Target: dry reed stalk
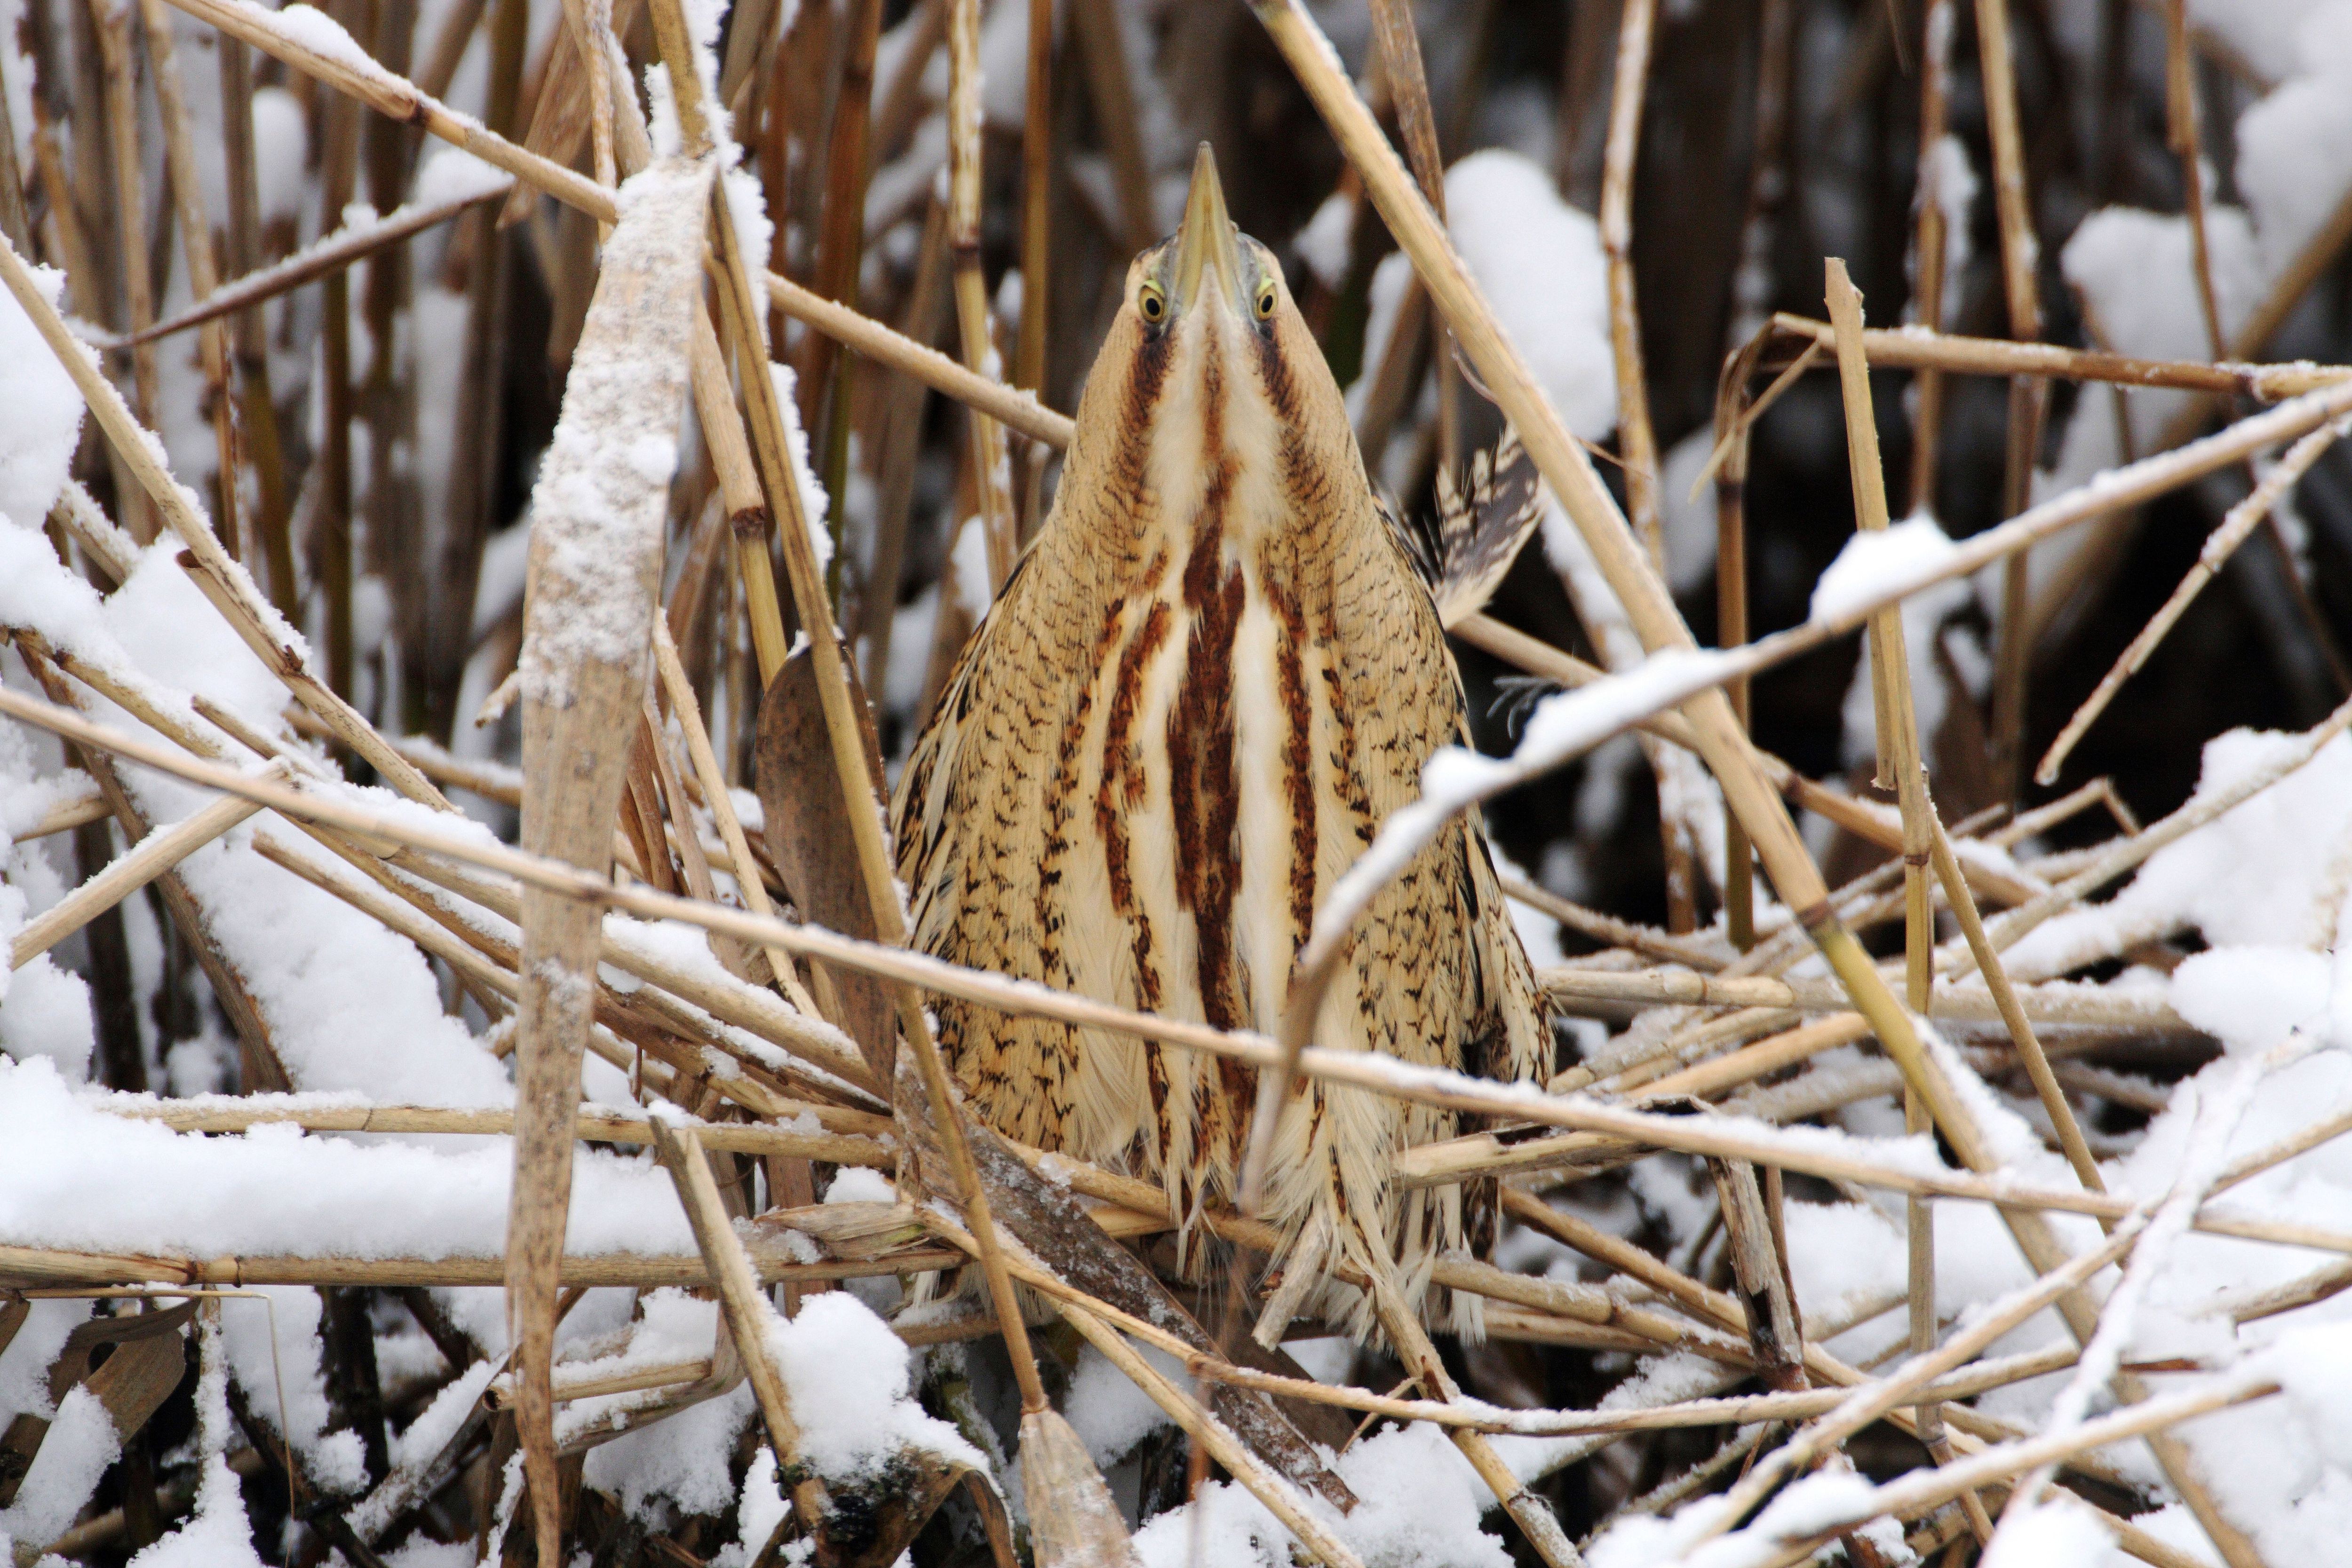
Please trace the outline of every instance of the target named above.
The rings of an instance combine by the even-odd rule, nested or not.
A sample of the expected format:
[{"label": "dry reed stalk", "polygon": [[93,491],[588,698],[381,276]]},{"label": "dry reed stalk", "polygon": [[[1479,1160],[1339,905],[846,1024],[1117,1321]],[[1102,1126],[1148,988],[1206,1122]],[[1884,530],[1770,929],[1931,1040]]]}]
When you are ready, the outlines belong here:
[{"label": "dry reed stalk", "polygon": [[[113,218],[119,243],[115,267],[122,288],[128,333],[137,333],[154,320],[154,296],[137,97],[137,64],[131,37],[134,12],[130,0],[89,0],[104,84],[106,127],[113,183]],[[160,395],[157,362],[152,349],[132,350],[135,411],[140,423],[152,426],[158,417]],[[156,532],[154,519],[142,509],[132,511],[128,525],[143,544]]]},{"label": "dry reed stalk", "polygon": [[[765,989],[724,973],[702,972],[673,961],[624,931],[605,929],[598,957],[684,1003],[745,1031],[825,1073],[835,1082],[868,1100],[887,1100],[886,1087],[851,1049],[846,1037],[809,1013],[796,1011]],[[520,923],[521,891],[512,884],[470,876],[434,859],[395,852],[386,858],[389,865],[419,877],[513,923]]]},{"label": "dry reed stalk", "polygon": [[[165,144],[165,166],[192,296],[201,303],[217,289],[219,270],[211,222],[205,212],[185,95],[173,41],[170,14],[161,0],[140,0],[147,51]],[[241,439],[228,374],[228,343],[224,328],[208,327],[200,340],[201,362],[215,437],[218,474],[216,527],[239,557],[259,566],[261,540],[250,528],[239,504]]]},{"label": "dry reed stalk", "polygon": [[[135,1286],[249,1288],[254,1286],[494,1288],[504,1282],[502,1258],[457,1256],[354,1258],[341,1256],[245,1255],[194,1258],[91,1253],[0,1245],[0,1288],[15,1289],[69,1289],[79,1291]],[[713,1277],[699,1254],[566,1254],[554,1264],[565,1290],[604,1288],[654,1289],[667,1287],[708,1288]],[[826,1282],[919,1273],[956,1266],[964,1255],[943,1247],[912,1247],[874,1258],[805,1263],[782,1247],[761,1247],[751,1258],[755,1276],[763,1284]]]},{"label": "dry reed stalk", "polygon": [[[1929,0],[1923,16],[1917,173],[1913,250],[1916,276],[1912,310],[1916,323],[1931,332],[1942,332],[1948,241],[1943,179],[1950,89],[1951,37],[1956,26],[1953,0]],[[1936,510],[1936,484],[1942,432],[1943,386],[1941,372],[1929,368],[1916,377],[1909,510],[1932,515]]]},{"label": "dry reed stalk", "polygon": [[[1606,270],[1611,342],[1619,406],[1619,447],[1625,475],[1628,520],[1656,573],[1664,572],[1664,535],[1659,491],[1659,452],[1651,416],[1632,252],[1633,187],[1655,19],[1654,0],[1630,0],[1621,8],[1598,218]],[[1684,934],[1696,928],[1696,866],[1690,837],[1674,808],[1668,762],[1646,736],[1642,742],[1657,780],[1668,931]]]},{"label": "dry reed stalk", "polygon": [[1627,0],[1620,13],[1598,218],[1601,247],[1606,264],[1612,348],[1619,403],[1619,441],[1626,475],[1629,520],[1636,537],[1649,552],[1654,570],[1663,572],[1664,550],[1658,487],[1658,451],[1650,416],[1631,250],[1633,187],[1655,21],[1655,0]]},{"label": "dry reed stalk", "polygon": [[[1116,0],[1076,0],[1071,16],[1088,75],[1090,93],[1119,198],[1124,248],[1134,253],[1150,247],[1160,237],[1140,116]],[[930,15],[940,15],[946,0],[931,0]]]},{"label": "dry reed stalk", "polygon": [[[1666,1295],[1700,1318],[1736,1331],[1744,1326],[1744,1309],[1736,1298],[1706,1287],[1629,1243],[1602,1231],[1571,1213],[1553,1209],[1507,1186],[1504,1203],[1512,1215],[1591,1258]],[[1882,1417],[1908,1431],[1916,1423],[1904,1404],[1916,1389],[1877,1382],[1823,1350],[1818,1339],[1806,1347],[1805,1366],[1810,1375],[1885,1405]],[[2005,1440],[2017,1435],[2017,1428],[1958,1405],[1948,1407],[1952,1425],[1961,1430],[1951,1439],[1956,1449],[1970,1454],[1981,1451],[1988,1440]],[[2166,1568],[2189,1568],[2197,1560],[2166,1547],[2110,1514],[2105,1519],[2129,1551]],[[2116,1473],[2092,1458],[2075,1458],[2073,1467],[2087,1475],[2112,1482]],[[2074,1275],[2053,1273],[2063,1293]],[[1842,1330],[1834,1325],[1824,1328],[1823,1337],[1832,1337]]]},{"label": "dry reed stalk", "polygon": [[[1419,187],[1442,224],[1445,214],[1444,167],[1426,74],[1410,0],[1375,0],[1370,8],[1383,79],[1389,89],[1397,117],[1400,137]],[[1391,347],[1409,329],[1415,340],[1424,335],[1438,394],[1438,419],[1433,432],[1438,467],[1452,471],[1460,458],[1461,382],[1452,363],[1451,345],[1443,322],[1427,311],[1425,295],[1410,330],[1402,311],[1391,334]]]},{"label": "dry reed stalk", "polygon": [[2276,506],[2343,432],[2341,425],[2328,425],[2305,435],[2265,473],[2245,499],[2232,506],[2201,548],[2197,562],[2143,628],[2135,637],[2062,730],[2034,770],[2034,782],[2046,786],[2053,783],[2067,756],[2127,680],[2140,669],[2198,595],[2257,526],[2274,517]]},{"label": "dry reed stalk", "polygon": [[719,1295],[726,1327],[754,1393],[775,1458],[779,1478],[787,1478],[793,1507],[804,1531],[821,1536],[832,1509],[825,1484],[802,1462],[799,1427],[767,1342],[773,1310],[761,1295],[751,1261],[725,1210],[697,1131],[654,1117],[648,1124],[661,1160],[672,1177]]},{"label": "dry reed stalk", "polygon": [[2071,1107],[2050,1066],[2017,991],[2010,982],[1959,870],[1950,840],[1938,821],[1934,826],[1933,862],[1976,963],[2043,1107],[2050,1117],[2068,1162],[2087,1189],[2104,1191],[2104,1184]]},{"label": "dry reed stalk", "polygon": [[1072,1327],[1120,1371],[1195,1442],[1270,1510],[1312,1556],[1332,1568],[1360,1568],[1360,1560],[1307,1506],[1304,1500],[1278,1475],[1240,1443],[1202,1405],[1162,1375],[1097,1314],[1072,1301],[1056,1301],[1056,1309]]},{"label": "dry reed stalk", "polygon": [[[1461,1426],[1443,1429],[1522,1533],[1532,1552],[1549,1568],[1581,1568],[1581,1559],[1547,1503],[1535,1496],[1513,1471],[1486,1435]],[[1464,1396],[1433,1343],[1421,1326],[1416,1310],[1403,1299],[1392,1278],[1375,1273],[1370,1283],[1378,1316],[1400,1360],[1425,1390],[1444,1404],[1457,1405]]]},{"label": "dry reed stalk", "polygon": [[[953,261],[953,291],[962,353],[967,370],[987,380],[994,352],[980,247],[981,180],[980,23],[978,0],[946,0],[949,9],[950,94],[947,112],[950,150],[948,242]],[[969,415],[971,471],[980,503],[978,511],[986,548],[989,594],[992,599],[1011,572],[1018,545],[1007,454],[1001,426],[975,406]]]},{"label": "dry reed stalk", "polygon": [[[1774,754],[1750,745],[1754,763],[1789,802],[1823,816],[1863,839],[1891,850],[1901,847],[1900,814],[1819,784]],[[1463,640],[1521,669],[1572,689],[1606,679],[1608,672],[1481,614],[1468,616],[1448,628]],[[1662,709],[1636,723],[1645,732],[1696,752],[1701,744],[1685,717]],[[1995,882],[2004,902],[2014,903],[2037,895],[2040,889],[1972,860],[1969,867],[1972,877]],[[1722,682],[1727,693],[1737,689],[1744,678],[1733,677]]]},{"label": "dry reed stalk", "polygon": [[[1806,1467],[1812,1458],[1835,1448],[1927,1387],[1937,1378],[1967,1365],[2003,1335],[2128,1256],[2145,1224],[2144,1214],[2121,1229],[2102,1247],[2084,1254],[2001,1300],[1994,1310],[1969,1322],[1940,1347],[1914,1345],[1911,1358],[1895,1373],[1874,1384],[1852,1387],[1836,1407],[1797,1434],[1748,1473],[1732,1490],[1721,1522],[1724,1530],[1755,1509],[1786,1479]],[[1938,1465],[1951,1464],[1948,1455],[1938,1455]]]},{"label": "dry reed stalk", "polygon": [[[1197,1378],[1381,1415],[1405,1423],[1419,1421],[1496,1435],[1553,1436],[1630,1433],[1791,1420],[1834,1412],[1853,1395],[1846,1390],[1832,1389],[1693,1399],[1632,1410],[1538,1410],[1480,1411],[1439,1400],[1397,1398],[1260,1372],[1196,1354],[1187,1359],[1187,1370]],[[2063,1346],[1975,1363],[1913,1390],[1948,1401],[1966,1398],[2074,1365],[2078,1353]]]},{"label": "dry reed stalk", "polygon": [[16,133],[10,106],[5,102],[5,72],[0,72],[0,229],[21,249],[30,249],[33,244],[33,225],[26,199],[26,181],[16,148]]},{"label": "dry reed stalk", "polygon": [[[699,706],[678,656],[666,619],[656,617],[654,627],[654,646],[657,675],[686,741],[696,776],[726,849],[744,907],[755,915],[773,915],[758,864],[746,838],[702,720]],[[814,1015],[815,1008],[800,984],[790,956],[780,948],[763,948],[773,978],[802,1013]]]},{"label": "dry reed stalk", "polygon": [[2211,355],[2216,361],[2225,355],[2227,345],[2212,275],[2202,166],[2202,140],[2191,63],[2185,0],[2169,0],[2165,8],[2167,143],[2181,165],[2184,207],[2189,234],[2192,277]]},{"label": "dry reed stalk", "polygon": [[[334,876],[263,834],[256,837],[256,849],[263,858],[354,907],[447,965],[477,996],[511,1005],[520,999],[520,952],[512,942],[492,939],[468,926],[352,847],[316,829],[313,836],[373,879],[393,900]],[[728,1057],[722,1042],[648,994],[626,1000],[598,981],[592,1017],[669,1066],[675,1075],[667,1097],[685,1092],[688,1082],[709,1089],[756,1115],[774,1116],[786,1110],[762,1083],[741,1073],[721,1076],[710,1071],[710,1058],[698,1058],[698,1051]],[[635,1079],[644,1077],[633,1063],[629,1065]]]},{"label": "dry reed stalk", "polygon": [[[2027,191],[2007,0],[1975,0],[1985,115],[1991,146],[2003,290],[2011,338],[2031,342],[2042,336],[2042,315],[2035,268],[2040,250]],[[2027,688],[2032,647],[2027,558],[2021,552],[2005,563],[1992,698],[1990,761],[2004,795],[2013,797],[2021,793]],[[2046,401],[2046,384],[2020,377],[2011,380],[2002,515],[2013,518],[2027,510]]]},{"label": "dry reed stalk", "polygon": [[[2207,1379],[2200,1387],[2148,1400],[2060,1433],[1985,1450],[1938,1469],[1918,1472],[1874,1489],[1866,1503],[1872,1516],[1916,1517],[1971,1489],[2006,1480],[2042,1465],[2063,1461],[2136,1436],[2152,1445],[2178,1443],[2170,1429],[2190,1418],[2273,1395],[2281,1390],[2276,1380],[2259,1373]],[[2116,1528],[2117,1544],[2147,1562],[2187,1566],[2198,1560],[2160,1545],[2142,1531]],[[1775,1568],[1790,1568],[1811,1558],[1837,1531],[1829,1529],[1784,1544],[1780,1552],[1761,1561]],[[2107,1515],[2101,1522],[2114,1528],[2121,1522]]]},{"label": "dry reed stalk", "polygon": [[[1935,831],[1911,683],[1903,613],[1899,606],[1876,612],[1870,624],[1868,654],[1876,721],[1877,784],[1895,789],[1901,805],[1906,1008],[1922,1017],[1930,1013],[1935,942],[1928,877]],[[1890,524],[1865,355],[1861,343],[1863,303],[1841,258],[1826,260],[1827,303],[1834,331],[1857,531],[1884,533]],[[1906,1201],[1910,1345],[1916,1356],[1934,1350],[1937,1330],[1933,1207],[1923,1197]],[[1950,1452],[1940,1405],[1928,1401],[1914,1407],[1917,1435],[1936,1464],[1949,1463]],[[1929,1131],[1930,1112],[1921,1088],[1906,1070],[1902,1106],[1906,1134]],[[1981,1500],[1971,1492],[1961,1495],[1972,1531],[1980,1542],[1990,1542],[1993,1528]]]},{"label": "dry reed stalk", "polygon": [[[1936,370],[1974,375],[2082,380],[2136,387],[2168,388],[2270,403],[2294,397],[2345,379],[2352,371],[2342,366],[2310,363],[2256,364],[2241,356],[2220,362],[2147,359],[2101,350],[1975,337],[1909,328],[1864,330],[1864,346],[1873,369]],[[1781,311],[1765,328],[1773,342],[1792,348],[1810,343],[1833,347],[1834,330],[1831,323]],[[1757,369],[1774,368],[1784,376],[1787,368],[1769,366],[1759,350]],[[2179,444],[2176,440],[2158,444],[2161,451]]]},{"label": "dry reed stalk", "polygon": [[[908,527],[915,497],[916,474],[928,389],[922,380],[904,374],[891,381],[884,396],[883,424],[876,462],[880,497],[871,568],[861,598],[857,621],[864,651],[863,682],[868,690],[886,689]],[[929,205],[914,274],[904,307],[905,334],[910,342],[928,345],[939,336],[948,304],[949,280],[945,205],[935,195]],[[943,16],[942,0],[935,0],[927,15]]]},{"label": "dry reed stalk", "polygon": [[773,522],[746,428],[735,401],[725,354],[706,308],[695,311],[691,368],[696,407],[706,447],[716,472],[744,595],[744,605],[762,692],[782,666],[788,647],[770,548]]},{"label": "dry reed stalk", "polygon": [[[224,797],[209,804],[178,823],[154,830],[109,866],[17,931],[11,944],[10,967],[17,970],[183,860],[261,809],[252,802]],[[273,769],[274,776],[284,777],[283,769]]]},{"label": "dry reed stalk", "polygon": [[[244,312],[457,216],[478,204],[505,195],[513,186],[501,184],[465,196],[422,207],[404,206],[373,225],[351,232],[338,230],[288,258],[209,291],[189,309],[133,336],[140,341],[156,341],[213,321],[225,315]],[[99,346],[130,347],[135,338],[124,336]]]},{"label": "dry reed stalk", "polygon": [[1563,898],[1521,878],[1505,874],[1500,880],[1506,895],[1536,909],[1570,929],[1600,942],[1705,972],[1722,968],[1724,960],[1693,942],[1652,928],[1617,919]]},{"label": "dry reed stalk", "polygon": [[[858,302],[860,265],[866,231],[865,208],[870,174],[868,146],[875,60],[883,8],[881,0],[857,0],[847,8],[829,129],[825,138],[826,175],[813,282],[814,292],[855,310]],[[841,507],[846,491],[851,377],[840,360],[835,339],[812,333],[804,341],[798,391],[801,423],[811,437],[811,458],[832,500],[832,515],[825,521],[834,539],[834,578],[838,582],[846,521]]]},{"label": "dry reed stalk", "polygon": [[[1056,8],[1053,0],[1027,0],[1019,258],[1022,284],[1012,383],[1043,398],[1051,266],[1051,193],[1054,162],[1052,76]],[[1030,519],[1026,530],[1033,532],[1039,520]]]},{"label": "dry reed stalk", "polygon": [[[1832,984],[1820,980],[1749,976],[1721,976],[1669,969],[1601,971],[1557,964],[1538,970],[1538,982],[1554,1000],[1604,1000],[1647,1005],[1714,1006],[1811,1012],[1848,1010],[1843,996]],[[2149,1030],[2179,1030],[2190,1027],[2169,1005],[2136,998],[2111,997],[2063,984],[2056,986],[2008,986],[2007,992],[2026,1019],[2063,1026],[2106,1026]],[[1931,1009],[1914,1009],[1927,1016],[1978,1022],[2002,1019],[2004,1005],[1998,992],[1972,987],[1962,990],[1948,985],[1937,989]]]},{"label": "dry reed stalk", "polygon": [[[188,943],[240,1042],[245,1089],[272,1090],[290,1087],[264,1018],[240,977],[221,954],[201,910],[177,873],[166,871],[154,882],[174,928]],[[97,784],[127,843],[136,845],[152,833],[152,825],[123,786],[110,756],[103,750],[84,746],[79,761]],[[78,701],[56,664],[44,656],[37,643],[20,633],[16,640],[19,656],[60,712],[79,713]]]},{"label": "dry reed stalk", "polygon": [[[513,1111],[394,1105],[318,1108],[258,1104],[247,1108],[184,1107],[133,1101],[100,1104],[100,1109],[126,1119],[154,1121],[185,1133],[241,1132],[261,1125],[291,1125],[311,1132],[364,1132],[384,1134],[510,1135],[515,1120]],[[792,1155],[876,1169],[889,1169],[894,1154],[875,1137],[807,1133],[753,1123],[723,1122],[696,1128],[703,1146],[725,1152]],[[645,1118],[583,1111],[576,1120],[579,1140],[643,1146],[656,1142]]]},{"label": "dry reed stalk", "polygon": [[1041,405],[1034,396],[953,360],[929,346],[845,307],[837,305],[772,271],[763,277],[768,298],[779,311],[835,338],[859,353],[905,374],[1013,430],[1057,448],[1067,447],[1074,426],[1071,419]]},{"label": "dry reed stalk", "polygon": [[917,0],[908,17],[902,19],[901,26],[911,23],[913,30],[899,58],[898,68],[884,89],[873,115],[872,154],[878,163],[898,155],[919,121],[934,108],[925,84],[926,74],[946,37],[947,15],[945,0]]},{"label": "dry reed stalk", "polygon": [[22,844],[91,823],[107,819],[111,814],[102,793],[93,791],[89,794],[64,800],[53,805],[27,828],[12,835],[12,843]]}]

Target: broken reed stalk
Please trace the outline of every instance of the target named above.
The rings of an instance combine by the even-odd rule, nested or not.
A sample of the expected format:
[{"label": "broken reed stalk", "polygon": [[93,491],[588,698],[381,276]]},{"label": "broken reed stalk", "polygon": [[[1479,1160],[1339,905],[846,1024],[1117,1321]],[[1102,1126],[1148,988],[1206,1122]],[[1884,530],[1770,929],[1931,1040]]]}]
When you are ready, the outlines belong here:
[{"label": "broken reed stalk", "polygon": [[53,805],[38,819],[25,830],[12,834],[12,843],[21,844],[105,819],[110,816],[110,809],[101,793],[94,792],[64,800]]}]

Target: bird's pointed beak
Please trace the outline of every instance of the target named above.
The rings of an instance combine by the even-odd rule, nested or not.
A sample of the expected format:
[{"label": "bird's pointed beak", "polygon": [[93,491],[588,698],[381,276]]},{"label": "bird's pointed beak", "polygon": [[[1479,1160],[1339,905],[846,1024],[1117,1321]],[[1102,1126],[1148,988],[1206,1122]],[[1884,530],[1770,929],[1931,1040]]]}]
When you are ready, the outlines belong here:
[{"label": "bird's pointed beak", "polygon": [[1213,274],[1223,282],[1227,301],[1238,309],[1243,297],[1241,257],[1236,229],[1229,216],[1211,146],[1204,141],[1200,144],[1192,172],[1183,222],[1179,231],[1171,291],[1178,310],[1187,309],[1199,297],[1204,276]]}]

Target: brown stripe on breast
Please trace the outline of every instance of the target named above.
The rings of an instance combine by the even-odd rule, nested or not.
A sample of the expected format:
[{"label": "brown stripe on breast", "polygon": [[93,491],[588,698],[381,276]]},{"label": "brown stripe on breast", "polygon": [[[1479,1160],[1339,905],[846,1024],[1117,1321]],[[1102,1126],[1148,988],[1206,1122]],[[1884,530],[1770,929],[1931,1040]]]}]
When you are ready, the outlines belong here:
[{"label": "brown stripe on breast", "polygon": [[[1183,675],[1167,726],[1179,904],[1193,916],[1196,966],[1203,1019],[1221,1029],[1245,1026],[1238,982],[1234,909],[1238,890],[1239,782],[1235,769],[1233,654],[1247,590],[1242,571],[1224,560],[1224,533],[1237,466],[1225,443],[1223,390],[1219,361],[1213,353],[1204,360],[1201,387],[1202,457],[1212,467],[1182,574],[1181,593],[1192,619]],[[1221,1059],[1214,1078],[1220,1093],[1212,1097],[1206,1074],[1196,1076],[1194,1112],[1204,1154],[1229,1156],[1236,1145],[1237,1114],[1254,1094],[1254,1072]]]},{"label": "brown stripe on breast", "polygon": [[[1233,908],[1238,891],[1235,863],[1239,800],[1232,695],[1234,647],[1247,588],[1239,568],[1227,568],[1217,581],[1221,552],[1218,529],[1202,529],[1185,573],[1185,597],[1194,613],[1182,679],[1169,718],[1167,736],[1177,848],[1176,881],[1180,906],[1194,916],[1200,983],[1205,1020],[1223,1029],[1243,1026],[1234,968]],[[1227,480],[1221,474],[1212,494],[1223,491]]]},{"label": "brown stripe on breast", "polygon": [[[1141,686],[1146,668],[1166,641],[1172,614],[1165,601],[1154,599],[1135,636],[1121,652],[1115,673],[1104,734],[1102,768],[1095,805],[1095,824],[1104,847],[1108,887],[1115,910],[1129,923],[1137,972],[1137,1005],[1148,1011],[1160,1006],[1162,987],[1151,924],[1135,894],[1126,812],[1142,803],[1147,782],[1141,770],[1130,765],[1134,722],[1142,700]],[[1156,557],[1142,580],[1155,582],[1164,568],[1164,557]]]},{"label": "brown stripe on breast", "polygon": [[1293,955],[1305,944],[1312,923],[1317,889],[1318,796],[1313,769],[1313,710],[1304,674],[1307,620],[1294,593],[1268,576],[1261,584],[1277,627],[1276,653],[1277,685],[1286,727],[1281,751],[1284,789],[1290,827],[1289,900]]}]

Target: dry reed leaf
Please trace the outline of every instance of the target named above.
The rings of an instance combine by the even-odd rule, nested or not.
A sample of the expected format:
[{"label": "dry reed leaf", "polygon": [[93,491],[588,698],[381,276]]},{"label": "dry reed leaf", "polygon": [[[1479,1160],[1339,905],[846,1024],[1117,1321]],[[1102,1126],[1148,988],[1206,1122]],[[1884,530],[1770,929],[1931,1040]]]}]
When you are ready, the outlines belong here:
[{"label": "dry reed leaf", "polygon": [[[610,827],[646,684],[667,482],[675,459],[675,426],[686,395],[690,321],[700,288],[700,232],[715,172],[709,163],[676,161],[642,175],[606,254],[567,391],[564,414],[538,487],[535,584],[523,640],[525,840],[533,849],[601,874],[610,863]],[[520,1391],[517,1418],[532,1481],[533,1527],[542,1562],[557,1560],[562,1531],[551,1430],[550,1369],[561,1250],[571,1181],[580,1064],[589,1027],[601,915],[594,905],[530,891],[523,894],[516,1171],[507,1285]]]}]

